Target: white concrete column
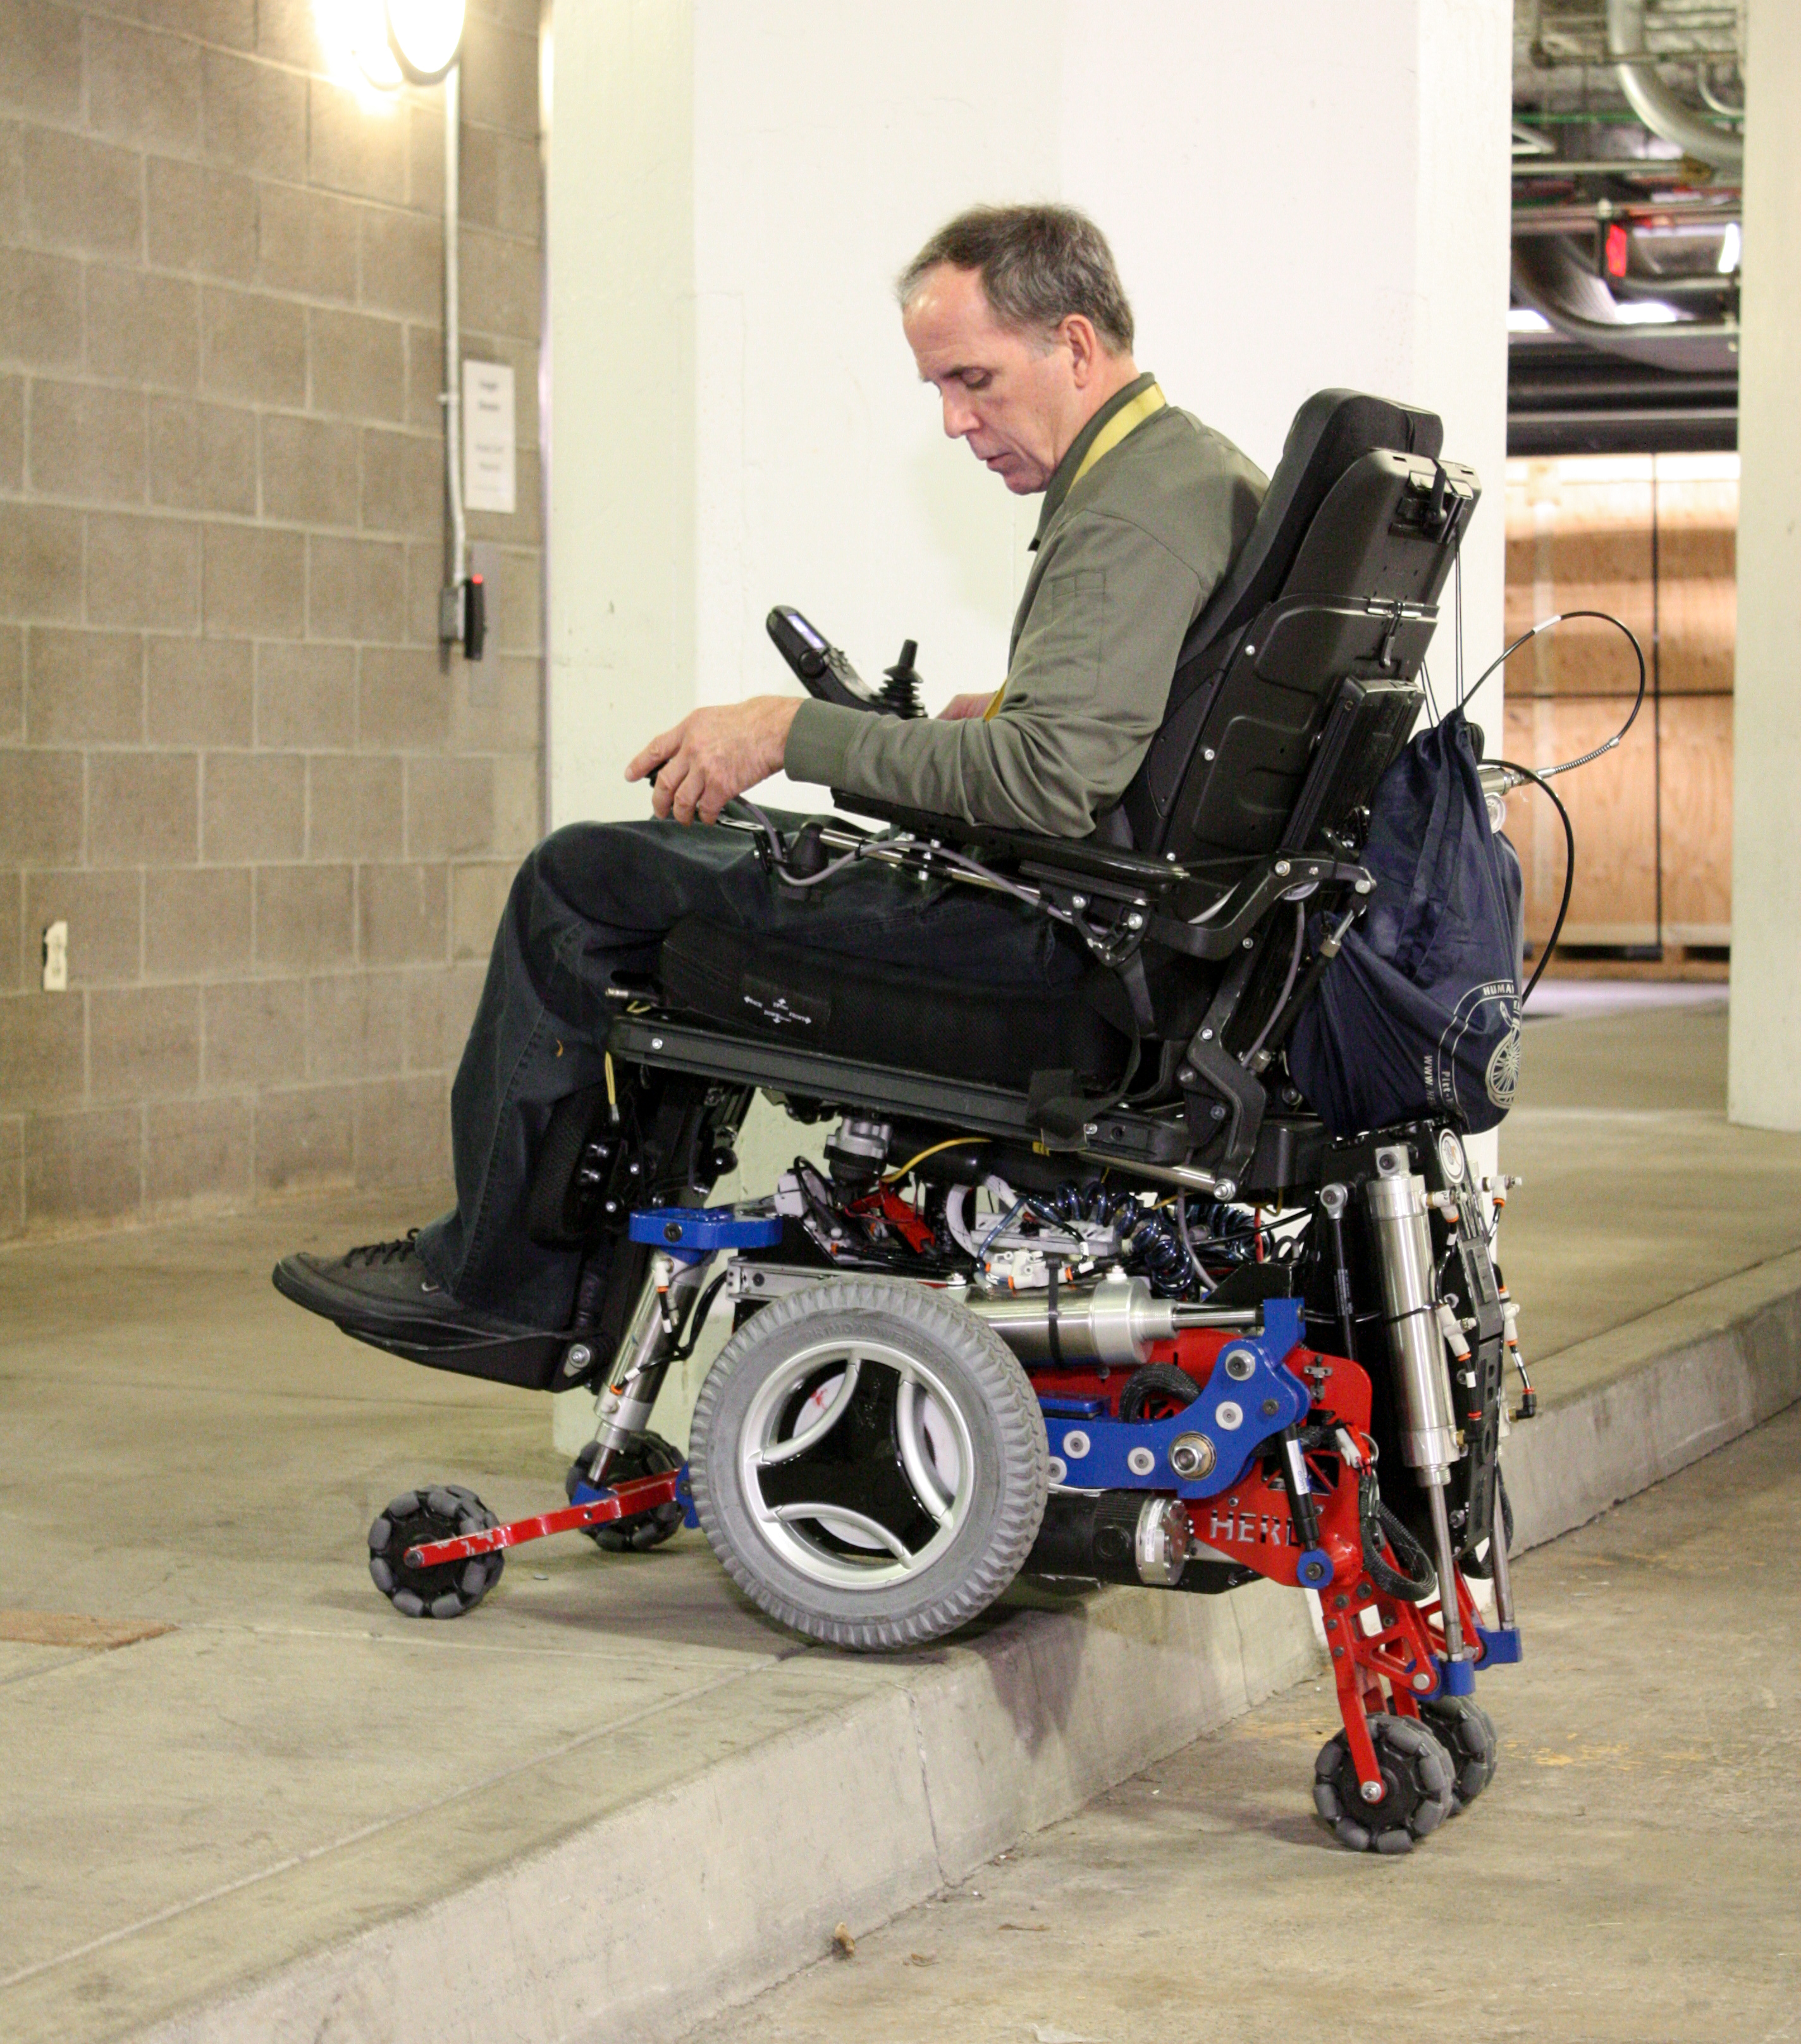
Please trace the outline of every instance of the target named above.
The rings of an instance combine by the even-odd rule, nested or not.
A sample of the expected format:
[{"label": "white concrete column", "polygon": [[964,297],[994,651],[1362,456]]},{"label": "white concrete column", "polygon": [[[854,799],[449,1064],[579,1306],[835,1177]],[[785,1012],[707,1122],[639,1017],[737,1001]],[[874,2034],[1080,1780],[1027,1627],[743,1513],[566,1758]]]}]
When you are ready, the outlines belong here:
[{"label": "white concrete column", "polygon": [[691,7],[654,0],[600,0],[559,9],[555,25],[553,121],[546,206],[550,268],[551,428],[548,778],[549,821],[644,814],[641,791],[627,790],[620,770],[647,735],[680,717],[692,703],[696,574],[694,274],[693,21]]},{"label": "white concrete column", "polygon": [[1732,955],[1728,1105],[1731,1120],[1778,1130],[1801,1131],[1801,12],[1788,0],[1753,0],[1749,25],[1739,426],[1741,465],[1734,717]]},{"label": "white concrete column", "polygon": [[[1269,470],[1296,409],[1314,390],[1344,385],[1427,406],[1444,418],[1446,453],[1477,468],[1485,494],[1463,551],[1465,628],[1471,682],[1503,644],[1506,351],[1510,186],[1511,10],[1504,0],[1386,0],[1350,9],[1323,0],[1250,8],[1215,0],[1139,0],[1133,6],[1069,9],[1064,98],[1064,193],[1094,213],[1112,238],[1142,327],[1139,362],[1156,370],[1170,397],[1218,425]],[[1448,613],[1430,663],[1442,708],[1449,708],[1457,663]],[[1501,710],[1492,683],[1476,712],[1498,740]]]}]

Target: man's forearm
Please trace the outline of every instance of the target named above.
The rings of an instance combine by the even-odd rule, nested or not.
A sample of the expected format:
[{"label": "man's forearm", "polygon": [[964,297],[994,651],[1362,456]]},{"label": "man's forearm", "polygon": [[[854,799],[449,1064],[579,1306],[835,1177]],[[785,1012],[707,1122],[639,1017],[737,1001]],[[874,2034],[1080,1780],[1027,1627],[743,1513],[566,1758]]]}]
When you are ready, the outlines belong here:
[{"label": "man's forearm", "polygon": [[1043,735],[1000,720],[904,720],[810,701],[801,704],[789,732],[783,766],[790,778],[881,798],[904,806],[1054,836],[1083,836],[1093,824],[1089,794],[1083,769],[1063,745],[1043,742]]}]

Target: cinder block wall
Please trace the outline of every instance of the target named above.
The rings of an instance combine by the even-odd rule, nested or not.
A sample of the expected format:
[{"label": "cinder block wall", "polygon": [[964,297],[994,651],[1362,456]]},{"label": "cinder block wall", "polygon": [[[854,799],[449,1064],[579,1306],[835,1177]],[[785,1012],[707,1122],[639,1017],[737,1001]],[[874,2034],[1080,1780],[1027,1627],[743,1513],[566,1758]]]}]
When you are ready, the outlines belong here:
[{"label": "cinder block wall", "polygon": [[[513,365],[517,393],[519,511],[470,522],[487,552],[497,628],[482,666],[443,659],[435,628],[444,553],[441,444],[442,94],[421,90],[374,111],[329,75],[310,0],[121,0],[118,8],[0,0],[0,1238],[317,1184],[424,1181],[447,1166],[447,1093],[507,878],[540,828],[542,575],[536,396],[542,213],[537,137],[537,0],[472,0],[463,76],[462,291],[464,352]],[[41,992],[41,931],[67,920],[71,990]]]}]

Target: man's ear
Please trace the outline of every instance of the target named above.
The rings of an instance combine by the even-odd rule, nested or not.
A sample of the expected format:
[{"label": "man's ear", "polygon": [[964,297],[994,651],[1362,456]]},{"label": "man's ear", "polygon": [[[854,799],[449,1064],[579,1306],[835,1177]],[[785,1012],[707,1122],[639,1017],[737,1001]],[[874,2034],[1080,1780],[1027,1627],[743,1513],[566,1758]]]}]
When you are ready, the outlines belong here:
[{"label": "man's ear", "polygon": [[1077,390],[1085,389],[1095,375],[1104,355],[1099,337],[1091,322],[1082,314],[1069,314],[1058,324],[1058,336],[1062,344],[1069,349],[1071,357],[1072,379]]}]

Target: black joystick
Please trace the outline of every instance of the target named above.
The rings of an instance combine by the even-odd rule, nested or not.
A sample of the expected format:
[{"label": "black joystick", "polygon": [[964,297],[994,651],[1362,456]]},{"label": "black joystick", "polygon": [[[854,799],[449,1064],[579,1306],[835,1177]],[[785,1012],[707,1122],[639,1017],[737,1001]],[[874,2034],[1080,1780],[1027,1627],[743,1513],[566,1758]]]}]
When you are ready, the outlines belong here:
[{"label": "black joystick", "polygon": [[921,718],[926,714],[920,694],[921,678],[914,664],[918,649],[916,641],[910,638],[904,640],[897,663],[884,670],[885,682],[881,694],[883,705],[902,718]]}]

